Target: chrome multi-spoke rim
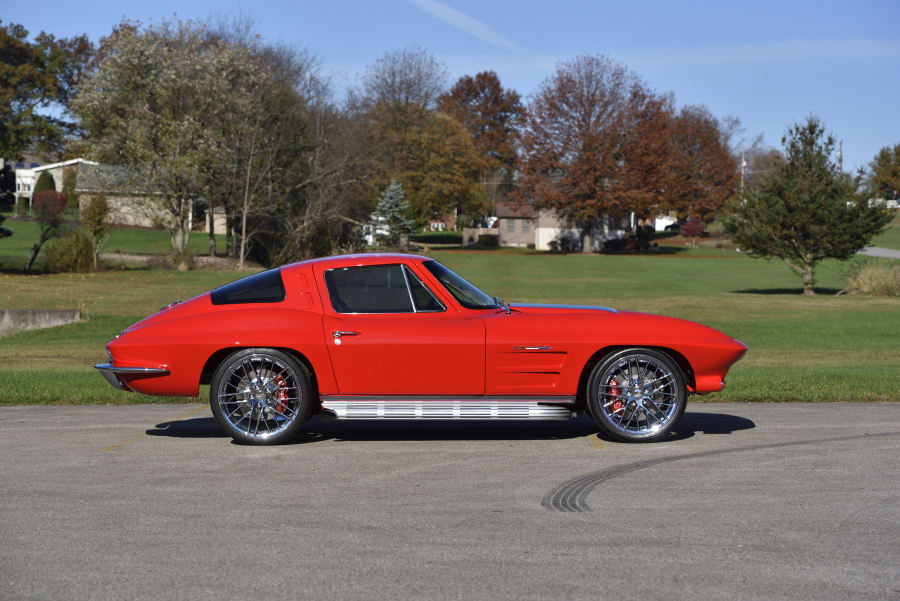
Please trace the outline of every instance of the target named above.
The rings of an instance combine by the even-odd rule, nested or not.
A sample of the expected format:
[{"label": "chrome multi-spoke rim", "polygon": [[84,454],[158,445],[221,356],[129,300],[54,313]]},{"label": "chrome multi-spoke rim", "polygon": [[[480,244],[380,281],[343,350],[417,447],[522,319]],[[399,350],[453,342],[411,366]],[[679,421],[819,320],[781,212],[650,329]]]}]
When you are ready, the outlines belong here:
[{"label": "chrome multi-spoke rim", "polygon": [[228,425],[244,436],[256,439],[265,439],[278,434],[291,426],[300,415],[301,391],[296,373],[288,364],[269,354],[252,354],[231,365],[221,380],[216,392],[219,408]]},{"label": "chrome multi-spoke rim", "polygon": [[658,359],[645,354],[631,354],[623,357],[606,369],[599,381],[598,398],[603,419],[616,430],[625,436],[637,438],[652,436],[670,425],[677,412],[679,396],[678,381],[673,371]]}]

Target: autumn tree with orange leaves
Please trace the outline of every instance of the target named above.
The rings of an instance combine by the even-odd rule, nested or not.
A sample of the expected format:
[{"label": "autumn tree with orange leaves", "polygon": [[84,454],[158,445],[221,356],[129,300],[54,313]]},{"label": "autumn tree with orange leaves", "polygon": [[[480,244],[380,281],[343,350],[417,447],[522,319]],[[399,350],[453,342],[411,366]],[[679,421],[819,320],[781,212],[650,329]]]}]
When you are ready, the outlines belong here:
[{"label": "autumn tree with orange leaves", "polygon": [[515,143],[515,134],[523,119],[525,110],[518,93],[514,90],[503,88],[496,73],[492,71],[477,73],[475,77],[463,76],[445,93],[438,98],[438,109],[460,121],[470,132],[477,148],[495,165],[511,169],[515,167],[517,157]]},{"label": "autumn tree with orange leaves", "polygon": [[728,147],[726,134],[719,122],[706,107],[688,105],[672,118],[672,125],[669,137],[671,147],[669,180],[666,186],[666,201],[663,205],[681,220],[696,219],[709,223],[736,193],[740,181],[737,160]]},{"label": "autumn tree with orange leaves", "polygon": [[569,62],[560,64],[555,73],[545,80],[528,108],[525,128],[521,137],[520,178],[516,196],[520,202],[533,203],[536,207],[553,209],[568,222],[582,231],[584,252],[589,252],[591,232],[600,227],[607,216],[620,217],[632,211],[644,211],[663,202],[667,175],[669,121],[666,117],[667,101],[647,90],[641,81],[622,65],[604,56],[582,55]]}]

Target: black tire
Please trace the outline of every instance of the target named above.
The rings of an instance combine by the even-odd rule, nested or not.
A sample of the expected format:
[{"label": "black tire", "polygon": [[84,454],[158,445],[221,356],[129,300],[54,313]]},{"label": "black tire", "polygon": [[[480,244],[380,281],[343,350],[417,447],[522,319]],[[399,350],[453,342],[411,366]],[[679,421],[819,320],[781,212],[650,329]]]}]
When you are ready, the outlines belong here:
[{"label": "black tire", "polygon": [[292,356],[277,350],[265,348],[251,348],[234,352],[225,359],[216,370],[211,381],[210,392],[210,405],[216,420],[224,432],[240,443],[259,445],[270,445],[283,443],[293,439],[311,415],[315,404],[308,369]]},{"label": "black tire", "polygon": [[586,394],[588,410],[606,436],[612,439],[625,442],[648,442],[657,441],[666,437],[682,416],[686,406],[687,394],[684,375],[678,365],[665,353],[652,349],[636,347],[617,351],[607,356],[596,365],[588,381]]}]

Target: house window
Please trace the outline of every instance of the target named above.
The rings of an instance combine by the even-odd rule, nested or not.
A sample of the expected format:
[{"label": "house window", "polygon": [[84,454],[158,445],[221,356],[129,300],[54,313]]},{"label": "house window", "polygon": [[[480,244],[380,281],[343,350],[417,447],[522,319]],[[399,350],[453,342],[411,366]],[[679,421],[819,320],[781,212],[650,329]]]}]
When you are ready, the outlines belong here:
[{"label": "house window", "polygon": [[515,232],[515,220],[511,219],[507,219],[506,222],[506,228],[507,232],[511,233]]},{"label": "house window", "polygon": [[521,229],[522,233],[530,233],[531,229],[531,224],[529,220],[525,219],[526,220],[522,220],[522,222]]}]

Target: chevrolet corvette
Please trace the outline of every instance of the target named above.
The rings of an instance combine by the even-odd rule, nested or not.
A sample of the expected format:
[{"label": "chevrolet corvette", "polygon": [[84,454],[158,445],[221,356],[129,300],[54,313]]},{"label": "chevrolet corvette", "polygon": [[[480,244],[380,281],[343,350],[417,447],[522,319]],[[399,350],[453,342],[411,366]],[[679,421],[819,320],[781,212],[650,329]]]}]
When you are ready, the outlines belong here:
[{"label": "chevrolet corvette", "polygon": [[623,441],[653,441],[665,438],[683,415],[688,395],[722,391],[728,369],[746,353],[745,344],[711,328],[685,320],[600,307],[559,304],[506,303],[484,292],[432,258],[404,254],[359,254],[313,259],[257,273],[182,302],[175,302],[124,330],[107,344],[108,362],[94,365],[115,388],[150,395],[198,396],[200,385],[209,385],[211,409],[221,429],[240,443],[275,444],[290,440],[316,413],[335,419],[467,419],[560,420],[586,411],[608,438]]}]

